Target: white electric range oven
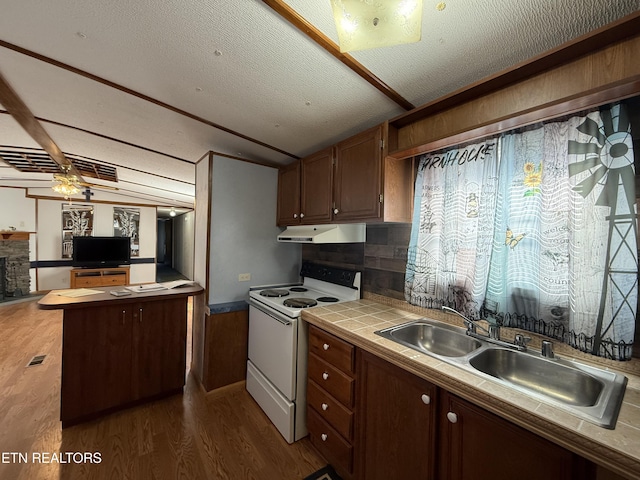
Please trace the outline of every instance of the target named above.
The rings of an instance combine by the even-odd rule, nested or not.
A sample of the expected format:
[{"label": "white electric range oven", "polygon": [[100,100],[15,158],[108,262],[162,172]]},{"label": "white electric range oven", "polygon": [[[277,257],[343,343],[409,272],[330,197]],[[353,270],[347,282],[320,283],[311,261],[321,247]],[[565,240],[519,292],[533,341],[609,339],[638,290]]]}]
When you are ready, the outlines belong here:
[{"label": "white electric range oven", "polygon": [[308,336],[308,328],[300,318],[303,309],[360,299],[361,273],[357,271],[304,262],[300,274],[303,279],[302,283],[286,285],[258,286],[251,288],[249,294],[249,332],[246,388],[288,442],[293,443],[306,435],[306,395]]}]

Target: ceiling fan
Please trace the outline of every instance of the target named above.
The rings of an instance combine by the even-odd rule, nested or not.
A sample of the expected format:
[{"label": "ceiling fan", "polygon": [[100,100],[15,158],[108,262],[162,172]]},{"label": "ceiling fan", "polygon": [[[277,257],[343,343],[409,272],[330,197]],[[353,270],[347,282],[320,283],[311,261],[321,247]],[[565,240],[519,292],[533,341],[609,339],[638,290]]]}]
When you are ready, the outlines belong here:
[{"label": "ceiling fan", "polygon": [[[95,188],[115,190],[119,188],[86,182],[72,160],[66,157],[30,110],[0,73],[0,103],[5,107],[7,111],[42,148],[47,153],[49,158],[56,164],[60,172],[55,172],[55,168],[47,170],[39,169],[41,171],[53,172],[53,179],[56,183],[51,187],[55,191],[63,195],[65,199],[80,192],[82,186],[87,188],[86,196],[88,201],[90,195],[89,188]],[[117,181],[114,170],[113,177],[109,180]],[[8,163],[17,168],[12,162]]]}]

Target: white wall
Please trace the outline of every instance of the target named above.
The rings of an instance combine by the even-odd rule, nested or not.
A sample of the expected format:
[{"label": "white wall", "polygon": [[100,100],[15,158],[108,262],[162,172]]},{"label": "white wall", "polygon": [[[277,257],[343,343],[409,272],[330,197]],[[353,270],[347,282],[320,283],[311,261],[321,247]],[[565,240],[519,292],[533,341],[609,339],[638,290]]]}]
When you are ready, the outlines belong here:
[{"label": "white wall", "polygon": [[[36,200],[26,197],[26,190],[19,188],[4,188],[0,187],[0,230],[9,230],[9,227],[14,227],[19,231],[23,231],[36,232]],[[30,261],[36,260],[36,235],[30,235],[29,248],[30,251],[29,256]],[[31,291],[36,291],[36,269],[30,269],[30,275],[31,279],[30,286]]]},{"label": "white wall", "polygon": [[194,277],[194,246],[195,224],[195,215],[193,211],[182,215],[176,216],[173,220],[173,268],[181,273],[192,281]]},{"label": "white wall", "polygon": [[[276,238],[281,231],[276,225],[277,187],[278,170],[272,168],[214,155],[211,172],[212,180],[210,245],[209,304],[221,303],[247,299],[249,286],[273,283],[285,283],[298,281],[301,253],[300,245],[277,243]],[[239,282],[238,275],[248,273],[252,276],[249,282]]]},{"label": "white wall", "polygon": [[[37,200],[37,261],[62,260],[62,205],[67,201],[43,200]],[[155,258],[156,242],[156,207],[140,207],[140,258]],[[72,267],[50,267],[48,268],[38,268],[38,290],[69,288],[69,272]],[[113,212],[114,204],[102,204],[92,203],[94,210],[93,236],[113,236]],[[151,282],[155,282],[155,262],[147,264],[132,264],[130,268],[130,280],[131,284]]]},{"label": "white wall", "polygon": [[196,182],[194,226],[194,263],[193,280],[200,284],[205,290],[209,287],[207,275],[207,267],[209,263],[209,259],[207,255],[207,248],[209,240],[208,222],[210,203],[209,178],[209,172],[210,168],[208,156],[196,164]]}]

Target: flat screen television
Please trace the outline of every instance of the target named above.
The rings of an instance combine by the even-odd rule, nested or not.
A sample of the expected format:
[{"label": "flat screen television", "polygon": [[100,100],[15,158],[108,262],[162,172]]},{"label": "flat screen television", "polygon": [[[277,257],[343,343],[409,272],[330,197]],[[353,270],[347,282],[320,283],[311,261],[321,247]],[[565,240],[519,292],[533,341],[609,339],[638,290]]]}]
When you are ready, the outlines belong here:
[{"label": "flat screen television", "polygon": [[76,267],[87,268],[113,267],[130,264],[130,237],[107,237],[85,236],[73,236],[73,246],[72,265]]}]

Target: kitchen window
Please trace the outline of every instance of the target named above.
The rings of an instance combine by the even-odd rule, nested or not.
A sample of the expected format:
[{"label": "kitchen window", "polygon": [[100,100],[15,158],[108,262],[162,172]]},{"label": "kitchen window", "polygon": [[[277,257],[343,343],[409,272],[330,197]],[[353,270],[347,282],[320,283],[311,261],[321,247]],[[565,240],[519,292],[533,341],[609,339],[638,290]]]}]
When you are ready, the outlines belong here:
[{"label": "kitchen window", "polygon": [[559,339],[582,351],[611,359],[626,360],[631,359],[636,319],[638,276],[637,219],[634,154],[629,111],[623,102],[510,132],[471,144],[421,156],[417,174],[413,221],[405,285],[405,298],[413,304],[434,309],[446,304],[473,318],[481,318]]}]

